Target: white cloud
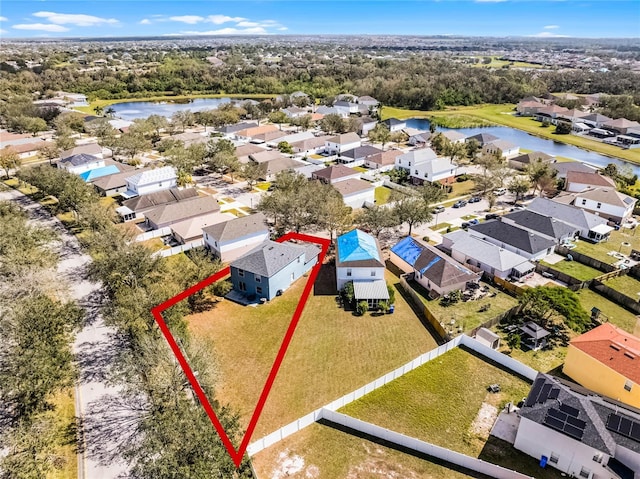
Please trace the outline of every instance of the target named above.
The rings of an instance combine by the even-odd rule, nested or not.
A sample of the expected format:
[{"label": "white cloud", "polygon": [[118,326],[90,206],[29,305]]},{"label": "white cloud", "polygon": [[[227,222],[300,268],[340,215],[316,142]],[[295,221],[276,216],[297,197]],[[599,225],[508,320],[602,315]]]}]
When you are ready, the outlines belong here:
[{"label": "white cloud", "polygon": [[152,23],[152,21],[146,18],[137,23],[139,23],[141,25],[150,25]]},{"label": "white cloud", "polygon": [[33,16],[40,18],[44,18],[54,24],[60,25],[64,25],[68,24],[72,25],[85,27],[94,26],[105,24],[114,24],[118,23],[118,20],[111,18],[104,18],[90,15],[80,14],[66,14],[43,11],[33,13]]},{"label": "white cloud", "polygon": [[282,31],[284,31],[288,30],[288,28],[283,26],[284,27],[280,27],[276,30]]},{"label": "white cloud", "polygon": [[546,31],[531,35],[529,35],[529,37],[548,38],[564,38],[569,36],[567,35],[557,34],[552,32]]},{"label": "white cloud", "polygon": [[234,22],[236,23],[244,21],[248,19],[241,17],[232,17],[224,15],[210,15],[206,18],[208,22],[218,25],[230,22]]},{"label": "white cloud", "polygon": [[0,21],[8,21],[7,17],[1,16],[0,17]]},{"label": "white cloud", "polygon": [[237,23],[238,28],[239,27],[255,27],[260,26],[260,23],[256,22],[248,21],[241,21]]},{"label": "white cloud", "polygon": [[190,24],[195,24],[200,22],[204,20],[204,18],[200,16],[194,15],[184,15],[182,16],[173,16],[169,18],[169,20]]},{"label": "white cloud", "polygon": [[269,33],[262,27],[240,28],[230,27],[220,29],[205,31],[184,31],[177,34],[169,34],[170,36],[181,35],[189,36],[202,35],[247,35],[251,34],[258,35],[264,35]]},{"label": "white cloud", "polygon": [[11,26],[13,29],[24,30],[37,30],[51,32],[65,32],[70,30],[64,26],[52,24],[35,23],[33,24],[19,24]]},{"label": "white cloud", "polygon": [[558,29],[560,27],[557,25],[547,25],[543,27],[546,31],[547,30]]}]

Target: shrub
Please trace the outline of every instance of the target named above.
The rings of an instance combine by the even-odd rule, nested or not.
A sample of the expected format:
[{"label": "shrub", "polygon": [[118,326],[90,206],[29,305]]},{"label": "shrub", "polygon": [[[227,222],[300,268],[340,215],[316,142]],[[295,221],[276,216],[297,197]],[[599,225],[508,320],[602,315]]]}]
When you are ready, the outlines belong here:
[{"label": "shrub", "polygon": [[356,308],[356,313],[361,316],[365,314],[368,310],[368,305],[367,301],[362,301],[358,302]]},{"label": "shrub", "polygon": [[378,309],[383,312],[386,313],[389,311],[390,307],[390,306],[389,302],[385,301],[380,301],[378,304]]},{"label": "shrub", "polygon": [[393,286],[387,283],[387,289],[389,297],[388,304],[390,305],[395,303],[395,290]]},{"label": "shrub", "polygon": [[354,297],[354,288],[353,283],[354,282],[350,281],[346,283],[345,283],[343,287],[342,293],[345,300],[348,304],[352,304]]}]

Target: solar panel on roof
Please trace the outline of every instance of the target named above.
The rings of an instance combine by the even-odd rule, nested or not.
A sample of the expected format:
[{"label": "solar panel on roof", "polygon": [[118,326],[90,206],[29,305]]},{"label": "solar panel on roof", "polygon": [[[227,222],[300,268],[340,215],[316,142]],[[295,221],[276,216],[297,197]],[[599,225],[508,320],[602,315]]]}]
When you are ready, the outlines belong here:
[{"label": "solar panel on roof", "polygon": [[583,430],[586,426],[586,422],[568,415],[566,422],[571,425],[575,426]]},{"label": "solar panel on roof", "polygon": [[548,410],[548,414],[553,417],[558,419],[564,422],[567,418],[566,414],[554,408],[552,408]]},{"label": "solar panel on roof", "polygon": [[579,413],[579,410],[575,408],[565,404],[561,404],[560,406],[560,410],[568,414],[569,415],[574,417],[578,417]]},{"label": "solar panel on roof", "polygon": [[576,439],[580,440],[583,436],[584,430],[568,424],[565,424],[564,427],[563,432]]},{"label": "solar panel on roof", "polygon": [[535,382],[525,403],[525,407],[530,407],[535,404],[539,393],[545,381],[545,378],[538,378]]},{"label": "solar panel on roof", "polygon": [[559,395],[560,389],[558,388],[553,388],[550,392],[548,398],[551,399],[557,399]]},{"label": "solar panel on roof", "polygon": [[577,440],[581,440],[584,433],[584,429],[586,426],[586,422],[569,415],[565,412],[559,410],[555,408],[551,408],[547,410],[547,414],[544,419],[543,423]]},{"label": "solar panel on roof", "polygon": [[620,423],[621,417],[616,414],[610,414],[607,421],[606,427],[612,430],[617,431]]},{"label": "solar panel on roof", "polygon": [[619,433],[636,441],[640,442],[640,423],[613,413],[608,416],[606,424],[607,429]]},{"label": "solar panel on roof", "polygon": [[541,391],[537,399],[538,404],[539,403],[543,403],[548,399],[549,393],[552,387],[552,385],[547,383],[543,386]]},{"label": "solar panel on roof", "polygon": [[544,423],[561,431],[563,430],[564,422],[552,417],[547,416],[544,420]]},{"label": "solar panel on roof", "polygon": [[631,431],[632,421],[629,420],[625,418],[621,418],[619,429],[619,431],[621,434],[629,436]]},{"label": "solar panel on roof", "polygon": [[638,423],[634,423],[632,427],[632,430],[630,435],[632,439],[637,440],[635,441],[640,441],[640,424]]}]

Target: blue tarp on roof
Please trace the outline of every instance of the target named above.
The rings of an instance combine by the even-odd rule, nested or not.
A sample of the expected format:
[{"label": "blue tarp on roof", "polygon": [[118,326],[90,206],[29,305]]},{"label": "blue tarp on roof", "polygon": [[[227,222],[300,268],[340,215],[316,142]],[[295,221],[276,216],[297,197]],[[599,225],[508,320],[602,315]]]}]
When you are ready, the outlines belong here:
[{"label": "blue tarp on roof", "polygon": [[120,172],[116,165],[110,165],[98,168],[87,171],[78,175],[86,182],[91,181],[104,176],[115,174]]},{"label": "blue tarp on roof", "polygon": [[390,249],[391,251],[411,266],[413,267],[417,259],[420,255],[424,248],[420,245],[414,240],[410,237],[406,237]]},{"label": "blue tarp on roof", "polygon": [[[427,265],[420,270],[420,273],[423,274],[433,266],[437,263],[443,259],[439,256],[437,256],[431,260]],[[461,271],[465,271],[467,270],[461,269]]]},{"label": "blue tarp on roof", "polygon": [[381,261],[378,247],[375,238],[359,230],[355,229],[350,232],[340,236],[337,239],[338,262],[354,261],[373,260]]}]

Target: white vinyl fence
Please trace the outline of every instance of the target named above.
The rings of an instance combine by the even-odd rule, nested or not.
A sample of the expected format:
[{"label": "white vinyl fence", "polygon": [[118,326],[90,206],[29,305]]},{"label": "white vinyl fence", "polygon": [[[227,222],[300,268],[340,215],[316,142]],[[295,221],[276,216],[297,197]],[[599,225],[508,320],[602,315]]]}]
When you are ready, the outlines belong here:
[{"label": "white vinyl fence", "polygon": [[474,351],[516,373],[532,381],[536,378],[537,371],[512,358],[490,348],[465,335],[460,335],[448,342],[428,352],[423,354],[402,366],[382,376],[354,391],[350,392],[326,405],[252,443],[248,447],[247,452],[251,456],[310,425],[321,417],[322,409],[335,411],[421,366],[458,346],[463,345]]},{"label": "white vinyl fence", "polygon": [[198,247],[204,246],[204,239],[199,239],[201,240],[197,240],[184,244],[180,245],[167,249],[160,250],[154,253],[155,256],[166,257],[172,256],[191,249]]},{"label": "white vinyl fence", "polygon": [[157,230],[153,230],[140,234],[136,236],[135,241],[139,242],[172,234],[171,227],[166,227]]},{"label": "white vinyl fence", "polygon": [[474,471],[488,475],[497,479],[534,479],[531,477],[479,459],[401,434],[361,420],[327,409],[322,409],[320,415],[322,419],[335,424],[341,425],[399,446],[410,449]]}]

